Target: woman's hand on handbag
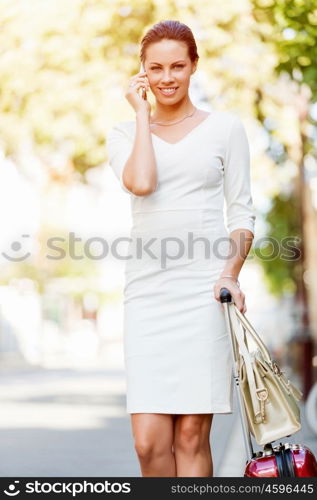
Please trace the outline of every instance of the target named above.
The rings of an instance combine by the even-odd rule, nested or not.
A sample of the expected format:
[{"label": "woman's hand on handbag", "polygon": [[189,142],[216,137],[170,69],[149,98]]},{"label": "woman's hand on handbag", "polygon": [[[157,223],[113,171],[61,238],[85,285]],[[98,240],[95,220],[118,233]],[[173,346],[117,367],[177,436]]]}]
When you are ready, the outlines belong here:
[{"label": "woman's hand on handbag", "polygon": [[139,91],[143,89],[147,92],[150,88],[148,77],[146,76],[146,72],[140,72],[131,77],[125,93],[125,97],[131,105],[135,111],[137,113],[141,111],[145,111],[150,118],[151,110],[151,106],[149,102],[146,97],[146,95],[144,100],[139,94]]},{"label": "woman's hand on handbag", "polygon": [[[241,313],[245,313],[247,309],[245,303],[245,295],[241,290],[237,282],[234,278],[220,277],[216,282],[214,286],[214,296],[216,300],[220,302],[220,290],[223,288],[227,288],[231,294],[234,302],[237,307]],[[221,302],[222,310],[224,310],[223,304]]]}]

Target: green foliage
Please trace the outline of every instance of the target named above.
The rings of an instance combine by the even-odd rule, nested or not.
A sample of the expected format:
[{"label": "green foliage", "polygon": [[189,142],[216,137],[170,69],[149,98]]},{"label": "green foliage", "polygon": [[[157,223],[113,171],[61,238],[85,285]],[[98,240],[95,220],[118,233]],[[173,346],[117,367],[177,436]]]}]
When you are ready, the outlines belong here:
[{"label": "green foliage", "polygon": [[[6,155],[12,155],[17,163],[19,152],[26,147],[40,158],[48,173],[54,175],[52,156],[58,154],[63,168],[63,163],[79,174],[80,180],[84,181],[87,170],[106,161],[106,135],[108,126],[133,112],[122,92],[129,77],[139,71],[140,42],[147,29],[161,19],[178,19],[192,27],[196,39],[201,59],[200,67],[209,79],[204,90],[209,101],[217,97],[225,107],[241,107],[247,114],[251,112],[253,99],[253,89],[260,85],[259,80],[267,82],[266,62],[262,62],[263,73],[256,68],[257,48],[260,42],[255,25],[251,25],[248,15],[250,5],[249,0],[239,2],[228,0],[219,7],[217,3],[204,0],[197,1],[141,0],[102,2],[98,0],[74,0],[67,2],[60,0],[28,0],[27,7],[18,0],[0,2],[0,17],[2,24],[0,34],[0,141]],[[249,52],[250,47],[254,47],[254,53]]]},{"label": "green foliage", "polygon": [[[287,73],[291,79],[301,84],[305,83],[311,90],[312,100],[316,100],[317,94],[317,0],[253,0],[253,15],[258,24],[264,42],[273,46],[277,56],[277,61],[275,67],[276,74]],[[295,192],[288,197],[278,194],[272,200],[272,206],[266,218],[269,227],[268,236],[274,238],[281,244],[283,238],[296,236],[300,238],[302,231],[300,217],[299,199]],[[278,258],[271,260],[260,260],[265,270],[269,287],[273,293],[281,295],[285,289],[295,292],[301,278],[302,264],[299,254],[301,242],[297,246],[294,259],[289,260]],[[302,161],[306,153],[313,152],[312,139],[305,134],[308,128],[303,122],[304,118],[303,109],[298,108],[298,133],[301,138],[298,142],[297,161]],[[310,117],[313,126],[317,124]],[[287,154],[293,148],[286,148]],[[270,252],[268,247],[264,252]],[[294,105],[296,110],[296,101]]]},{"label": "green foliage", "polygon": [[106,135],[107,125],[116,113],[115,89],[121,84],[120,79],[139,70],[138,63],[139,42],[145,25],[155,22],[156,3],[142,0],[106,2],[95,0],[73,0],[69,3],[61,0],[29,0],[27,8],[19,0],[0,3],[0,15],[1,21],[0,42],[2,49],[0,56],[0,129],[1,145],[6,155],[12,155],[18,162],[18,152],[27,143],[35,155],[41,158],[44,167],[54,176],[51,158],[58,153],[64,163],[79,175],[80,180],[86,182],[85,173],[89,169],[106,162]]},{"label": "green foliage", "polygon": [[316,63],[317,57],[317,4],[316,0],[253,0],[254,10],[254,16],[257,22],[269,25],[271,29],[268,34],[264,35],[265,42],[274,43],[279,55],[279,62],[275,69],[279,72],[284,71],[290,74],[293,78],[305,82],[311,89],[315,100],[317,96],[317,67]]},{"label": "green foliage", "polygon": [[300,271],[300,209],[298,199],[293,193],[287,195],[282,193],[273,196],[271,208],[267,215],[266,220],[268,227],[267,235],[264,240],[264,244],[254,248],[253,253],[258,261],[263,267],[265,272],[267,285],[270,291],[275,295],[281,297],[284,292],[295,292]]}]

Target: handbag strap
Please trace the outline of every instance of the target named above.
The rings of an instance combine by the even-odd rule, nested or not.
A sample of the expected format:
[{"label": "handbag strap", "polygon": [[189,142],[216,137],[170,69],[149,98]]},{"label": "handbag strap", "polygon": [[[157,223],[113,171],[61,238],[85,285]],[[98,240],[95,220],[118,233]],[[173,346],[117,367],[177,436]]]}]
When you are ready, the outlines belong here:
[{"label": "handbag strap", "polygon": [[241,331],[239,323],[237,317],[236,312],[233,308],[229,307],[229,312],[232,323],[234,333],[238,343],[240,352],[244,360],[250,392],[250,395],[254,413],[254,421],[256,424],[261,423],[265,421],[264,406],[264,402],[268,396],[268,392],[266,388],[262,385],[262,387],[257,387],[252,364],[250,353],[248,349],[245,344],[244,335]]},{"label": "handbag strap", "polygon": [[249,321],[239,310],[235,304],[234,305],[234,306],[236,314],[241,322],[252,336],[255,341],[260,348],[264,357],[270,364],[271,366],[272,362],[271,357],[267,348]]}]

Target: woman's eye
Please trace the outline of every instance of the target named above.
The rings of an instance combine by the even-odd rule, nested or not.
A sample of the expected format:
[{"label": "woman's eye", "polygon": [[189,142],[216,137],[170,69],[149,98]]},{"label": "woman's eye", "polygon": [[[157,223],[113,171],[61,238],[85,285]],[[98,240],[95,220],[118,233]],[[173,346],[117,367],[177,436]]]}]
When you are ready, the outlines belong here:
[{"label": "woman's eye", "polygon": [[[184,65],[178,64],[179,65],[175,65],[175,67],[182,68],[184,67]],[[156,67],[153,67],[153,68],[150,69],[152,70],[156,70],[161,68]]]}]

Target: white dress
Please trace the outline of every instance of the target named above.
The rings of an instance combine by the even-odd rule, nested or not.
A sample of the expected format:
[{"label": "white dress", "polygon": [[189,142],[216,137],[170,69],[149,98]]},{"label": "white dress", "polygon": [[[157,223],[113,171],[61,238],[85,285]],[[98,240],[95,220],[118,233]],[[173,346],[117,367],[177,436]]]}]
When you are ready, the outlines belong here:
[{"label": "white dress", "polygon": [[[240,227],[254,232],[255,215],[250,187],[250,164],[248,140],[241,119],[233,112],[214,110],[177,143],[172,144],[151,133],[156,160],[158,179],[157,189],[151,195],[135,196],[122,183],[123,168],[132,150],[136,125],[136,121],[124,121],[114,125],[107,137],[109,162],[123,189],[131,195],[132,226],[125,270],[124,307],[124,353],[127,387],[127,413],[197,414],[202,413],[233,413],[232,361],[228,335],[221,305],[214,297],[213,287],[225,264],[229,248],[229,233]],[[226,209],[227,231],[224,220],[224,200]]]}]

